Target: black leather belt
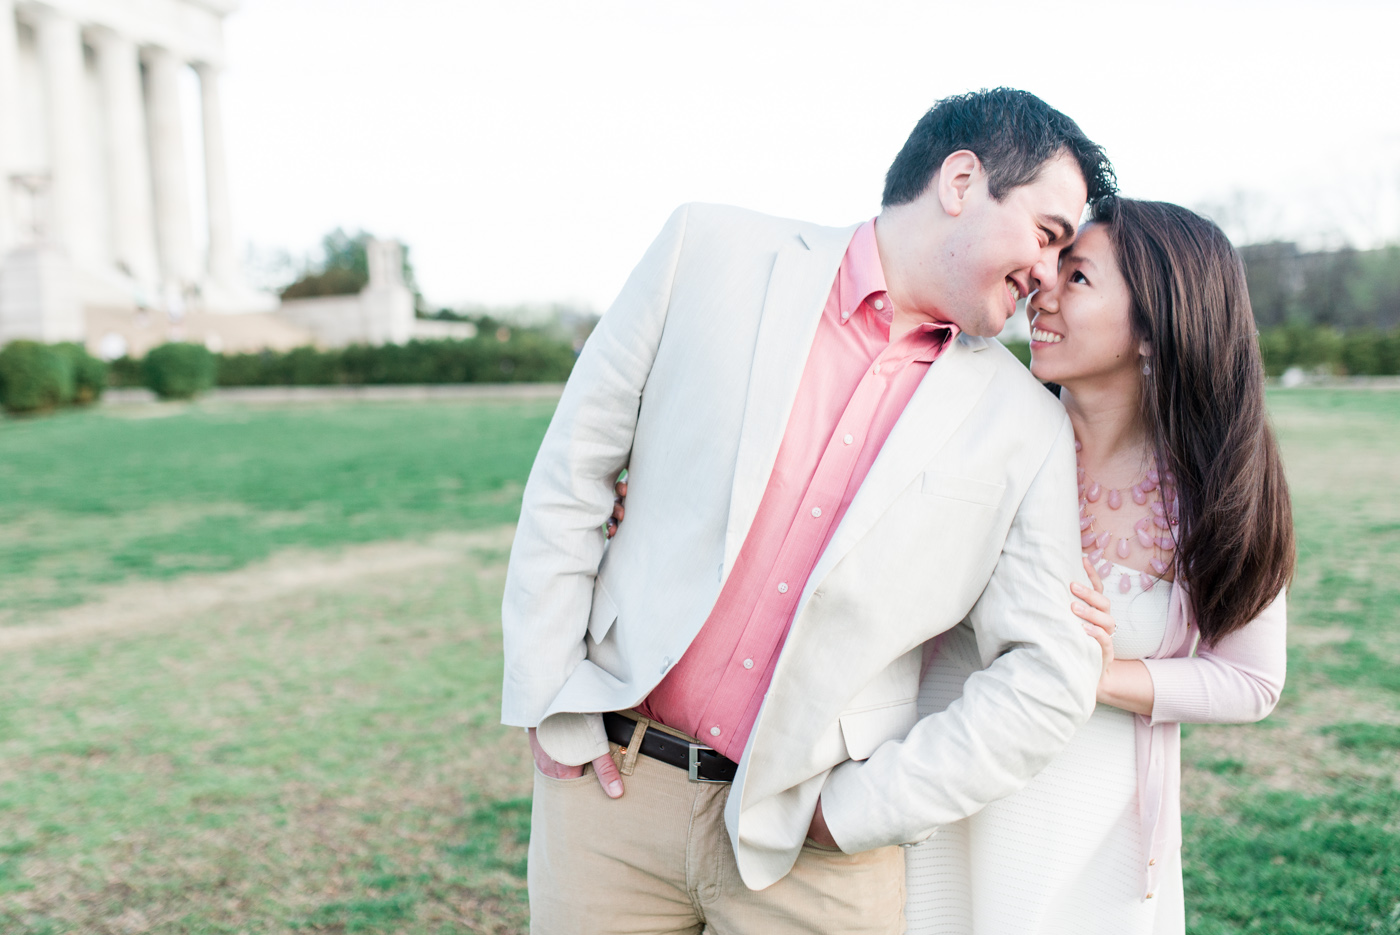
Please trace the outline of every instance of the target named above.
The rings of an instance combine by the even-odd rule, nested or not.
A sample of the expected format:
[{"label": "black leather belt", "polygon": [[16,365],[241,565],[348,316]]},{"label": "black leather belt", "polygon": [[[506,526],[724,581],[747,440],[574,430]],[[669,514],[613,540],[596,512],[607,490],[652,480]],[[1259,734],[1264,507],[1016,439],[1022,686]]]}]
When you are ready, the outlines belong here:
[{"label": "black leather belt", "polygon": [[[711,748],[687,741],[649,726],[643,736],[640,747],[641,754],[687,771],[690,780],[702,782],[732,782],[737,773],[737,764]],[[608,740],[626,748],[631,742],[638,721],[619,713],[610,712],[602,714]]]}]

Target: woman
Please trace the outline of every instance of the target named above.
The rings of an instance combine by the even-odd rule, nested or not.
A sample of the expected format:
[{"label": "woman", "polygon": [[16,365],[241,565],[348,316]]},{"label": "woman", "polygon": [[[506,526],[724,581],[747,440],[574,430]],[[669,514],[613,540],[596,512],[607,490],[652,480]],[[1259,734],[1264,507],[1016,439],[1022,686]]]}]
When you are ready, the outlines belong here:
[{"label": "woman", "polygon": [[[1285,676],[1284,596],[1294,563],[1290,507],[1280,457],[1265,418],[1262,369],[1241,262],[1219,227],[1184,208],[1124,199],[1102,203],[1064,258],[1057,284],[1032,296],[1032,373],[1057,389],[1075,427],[1080,466],[1082,543],[1096,592],[1076,583],[1074,609],[1104,652],[1097,711],[1062,753],[1026,787],[908,851],[908,932],[980,935],[1183,933],[1185,927],[1180,860],[1179,723],[1242,723],[1266,717],[1276,702]],[[972,633],[961,626],[943,637],[929,654],[920,699],[923,714],[949,706],[978,662]]]}]

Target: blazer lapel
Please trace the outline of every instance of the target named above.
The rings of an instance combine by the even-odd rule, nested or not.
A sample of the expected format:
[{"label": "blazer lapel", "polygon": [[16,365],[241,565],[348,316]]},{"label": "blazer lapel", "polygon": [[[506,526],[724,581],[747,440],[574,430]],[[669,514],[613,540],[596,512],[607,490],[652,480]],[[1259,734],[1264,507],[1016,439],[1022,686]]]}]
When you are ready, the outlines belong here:
[{"label": "blazer lapel", "polygon": [[844,229],[821,228],[805,232],[777,253],[764,300],[751,370],[738,450],[726,532],[724,562],[719,574],[722,581],[730,572],[750,528],[772,472],[820,318],[845,251],[858,225]]},{"label": "blazer lapel", "polygon": [[843,557],[861,540],[913,479],[917,477],[971,411],[987,387],[995,368],[982,354],[987,342],[981,338],[962,335],[932,364],[895,425],[832,538],[808,580],[794,618],[799,618],[811,593]]}]

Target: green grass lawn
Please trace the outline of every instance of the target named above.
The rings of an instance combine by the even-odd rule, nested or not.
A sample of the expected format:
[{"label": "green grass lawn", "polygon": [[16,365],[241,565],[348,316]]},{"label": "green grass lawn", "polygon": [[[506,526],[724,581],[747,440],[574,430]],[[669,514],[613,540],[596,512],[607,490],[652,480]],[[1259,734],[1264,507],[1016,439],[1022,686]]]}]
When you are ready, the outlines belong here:
[{"label": "green grass lawn", "polygon": [[228,571],[287,547],[323,548],[515,520],[519,494],[554,405],[547,401],[461,404],[365,405],[262,409],[177,406],[67,413],[45,419],[0,420],[0,624],[40,611],[83,602],[96,586],[135,577],[170,578],[194,571]]},{"label": "green grass lawn", "polygon": [[1257,726],[1188,728],[1184,745],[1185,867],[1189,931],[1198,935],[1285,933],[1296,935],[1400,933],[1400,616],[1400,392],[1304,390],[1272,392],[1269,405],[1283,448],[1293,495],[1300,562],[1290,598],[1289,677],[1280,705],[1271,717]]},{"label": "green grass lawn", "polygon": [[[8,650],[0,690],[0,931],[19,933],[523,932],[523,849],[528,830],[529,763],[521,736],[497,725],[500,658],[498,611],[510,523],[551,403],[444,403],[263,409],[172,407],[0,423],[0,614],[31,631],[52,621],[56,637]],[[1302,562],[1290,602],[1290,679],[1278,711],[1261,725],[1190,729],[1184,747],[1188,921],[1191,933],[1400,933],[1400,555],[1400,393],[1281,391],[1269,397],[1293,483]],[[174,590],[238,568],[250,597],[183,615],[152,597],[150,624],[122,634],[57,636],[64,617],[160,580]],[[260,592],[256,582],[301,562],[312,548],[357,570],[334,586]],[[397,546],[388,539],[440,556],[439,562],[375,566]]]}]

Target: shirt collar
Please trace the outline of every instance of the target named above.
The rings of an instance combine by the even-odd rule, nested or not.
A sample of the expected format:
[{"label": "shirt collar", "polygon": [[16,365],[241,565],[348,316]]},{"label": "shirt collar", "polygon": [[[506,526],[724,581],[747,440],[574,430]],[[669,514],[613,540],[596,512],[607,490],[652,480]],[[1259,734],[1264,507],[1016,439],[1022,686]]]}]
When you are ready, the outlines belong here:
[{"label": "shirt collar", "polygon": [[839,271],[839,301],[842,325],[847,323],[866,299],[878,293],[888,309],[887,286],[880,259],[875,234],[875,218],[859,226],[849,245]]},{"label": "shirt collar", "polygon": [[[870,219],[857,229],[848,247],[838,272],[840,323],[844,326],[853,318],[866,300],[871,300],[868,310],[872,316],[878,316],[884,328],[889,328],[892,311],[875,233],[876,219]],[[928,362],[935,361],[960,333],[958,325],[942,322],[923,322],[902,339],[913,360]],[[883,303],[884,309],[876,309],[873,303],[877,300]]]}]

